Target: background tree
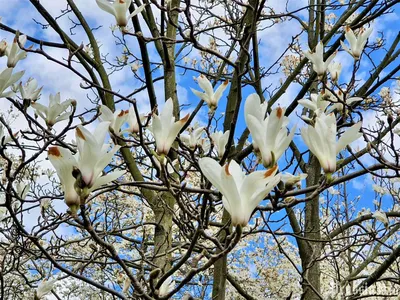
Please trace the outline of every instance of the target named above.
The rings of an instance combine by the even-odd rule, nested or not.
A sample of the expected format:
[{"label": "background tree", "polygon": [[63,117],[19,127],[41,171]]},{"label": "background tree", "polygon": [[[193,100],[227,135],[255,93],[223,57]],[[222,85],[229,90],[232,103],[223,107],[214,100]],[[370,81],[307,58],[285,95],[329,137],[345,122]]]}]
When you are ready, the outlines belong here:
[{"label": "background tree", "polygon": [[397,16],[397,1],[267,1],[105,1],[45,1],[31,0],[16,4],[0,2],[4,10],[0,28],[5,37],[0,43],[2,70],[0,74],[1,237],[0,244],[0,293],[2,299],[75,299],[346,299],[398,297],[399,292],[399,147],[398,64],[400,33],[392,23]]}]

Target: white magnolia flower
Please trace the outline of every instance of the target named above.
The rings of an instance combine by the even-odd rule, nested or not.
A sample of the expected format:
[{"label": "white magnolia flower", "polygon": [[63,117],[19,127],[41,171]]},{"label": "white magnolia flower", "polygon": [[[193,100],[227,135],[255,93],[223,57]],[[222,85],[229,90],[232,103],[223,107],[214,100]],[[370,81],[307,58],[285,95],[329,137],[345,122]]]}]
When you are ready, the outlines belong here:
[{"label": "white magnolia flower", "polygon": [[[286,127],[289,121],[287,117],[284,116],[285,109],[279,107],[273,110],[270,115],[263,120],[261,116],[265,108],[259,101],[257,96],[253,94],[246,99],[245,110],[245,120],[254,141],[261,154],[263,165],[267,167],[273,166],[283,154],[288,147],[295,133],[296,126],[294,126],[288,135]],[[254,114],[257,110],[262,112]]]},{"label": "white magnolia flower", "polygon": [[23,48],[27,40],[27,36],[25,35],[20,35],[18,39],[15,37],[13,42],[12,44],[7,46],[6,53],[7,58],[8,56],[7,63],[7,67],[10,68],[14,68],[18,62],[19,61],[24,59],[28,56],[27,55],[25,51],[20,49],[18,42],[20,43]]},{"label": "white magnolia flower", "polygon": [[340,193],[340,191],[331,186],[331,187],[328,188],[328,192],[332,195],[339,195]]},{"label": "white magnolia flower", "polygon": [[201,138],[198,143],[198,147],[199,145],[205,154],[206,153],[210,150],[211,144],[209,139],[207,138]]},{"label": "white magnolia flower", "polygon": [[204,127],[200,127],[193,130],[192,130],[190,134],[182,134],[180,137],[184,144],[186,145],[193,150],[195,149],[200,140],[204,130]]},{"label": "white magnolia flower", "polygon": [[106,0],[96,0],[98,6],[103,10],[113,15],[116,19],[118,26],[123,27],[127,26],[130,19],[141,12],[145,7],[145,4],[142,5],[135,9],[132,13],[127,16],[127,13],[132,2],[132,0],[116,0],[112,2],[110,2]]},{"label": "white magnolia flower", "polygon": [[41,210],[46,210],[51,207],[51,199],[49,198],[45,198],[40,201],[40,206]]},{"label": "white magnolia flower", "polygon": [[301,181],[307,178],[308,174],[304,173],[299,174],[297,175],[293,175],[289,173],[286,172],[281,175],[281,179],[284,183],[287,188],[291,188],[295,186],[301,188]]},{"label": "white magnolia flower", "polygon": [[129,113],[127,117],[127,119],[128,127],[126,131],[131,133],[135,134],[139,133],[140,128],[139,127],[139,123],[144,121],[146,117],[144,114],[139,114],[139,122],[138,121],[137,118],[134,107],[132,105],[129,109]]},{"label": "white magnolia flower", "polygon": [[360,29],[358,35],[356,36],[350,27],[351,26],[346,26],[345,31],[345,36],[350,45],[350,49],[349,47],[345,45],[343,41],[341,41],[341,44],[344,50],[354,57],[355,60],[359,60],[362,53],[367,42],[368,37],[370,36],[373,30],[372,26],[366,30],[363,28]]},{"label": "white magnolia flower", "polygon": [[374,191],[382,195],[384,195],[388,193],[387,189],[384,188],[378,185],[374,184],[373,183],[372,187]]},{"label": "white magnolia flower", "polygon": [[334,58],[336,54],[337,53],[335,53],[328,57],[326,61],[324,61],[323,57],[324,55],[323,50],[323,45],[321,41],[316,45],[315,52],[309,50],[303,54],[312,62],[314,71],[316,72],[320,80],[323,76],[324,76],[327,70],[329,65]]},{"label": "white magnolia flower", "polygon": [[[247,125],[249,122],[248,118],[250,114],[251,115],[254,116],[258,121],[259,122],[263,122],[265,119],[267,111],[268,105],[266,101],[262,103],[260,97],[255,92],[247,97],[244,110],[245,110],[245,121]],[[256,141],[253,138],[253,142],[252,140],[254,150],[257,152],[259,151],[259,148]]]},{"label": "white magnolia flower", "polygon": [[22,182],[17,182],[16,187],[16,191],[19,197],[23,200],[25,200],[26,196],[30,189],[30,183]]},{"label": "white magnolia flower", "polygon": [[112,131],[116,136],[120,136],[122,130],[121,129],[122,126],[127,120],[129,112],[128,110],[117,110],[113,113],[107,106],[101,104],[100,109],[100,113],[99,119],[103,122],[110,122],[110,131]]},{"label": "white magnolia flower", "polygon": [[322,110],[320,111],[325,111],[325,110],[329,104],[329,101],[324,100],[325,96],[324,92],[319,94],[313,93],[310,95],[310,99],[305,99],[298,100],[298,103],[304,107],[305,107],[315,112],[318,109]]},{"label": "white magnolia flower", "polygon": [[387,217],[386,213],[382,212],[384,211],[379,210],[375,211],[372,215],[372,217],[381,222],[386,226],[388,226],[389,222],[389,221]]},{"label": "white magnolia flower", "polygon": [[71,115],[73,111],[65,112],[71,105],[75,105],[76,101],[70,99],[60,103],[60,92],[55,95],[49,95],[49,106],[45,106],[37,102],[33,102],[31,105],[35,110],[36,114],[42,118],[46,123],[47,126],[52,127],[56,123],[68,119]]},{"label": "white magnolia flower", "polygon": [[345,132],[344,132],[337,142],[336,140],[337,130],[336,119],[333,114],[326,115],[321,112],[317,112],[316,122],[314,127],[310,126],[301,129],[301,135],[305,143],[313,154],[317,157],[325,173],[334,173],[336,170],[336,155],[349,144],[363,135],[359,131],[361,127],[361,121],[351,127]]},{"label": "white magnolia flower", "polygon": [[130,278],[126,276],[124,283],[122,292],[125,294],[127,294],[127,292],[128,292],[131,285],[131,281]]},{"label": "white magnolia flower", "polygon": [[328,70],[331,76],[331,80],[334,82],[337,82],[339,77],[342,70],[342,66],[341,63],[337,62],[333,62],[328,65]]},{"label": "white magnolia flower", "polygon": [[36,101],[38,98],[43,87],[37,88],[38,86],[38,84],[36,80],[30,77],[24,86],[21,81],[18,87],[21,94],[22,99],[27,99],[32,101]]},{"label": "white magnolia flower", "polygon": [[343,111],[344,110],[344,106],[343,103],[346,103],[346,105],[350,105],[354,102],[361,101],[364,99],[361,97],[350,97],[346,99],[344,99],[344,94],[341,92],[343,91],[337,90],[334,96],[332,93],[329,98],[334,104],[329,108],[327,112],[329,113],[335,110],[339,111]]},{"label": "white magnolia flower", "polygon": [[139,70],[142,66],[143,65],[138,63],[138,62],[134,62],[130,65],[132,72],[135,72]]},{"label": "white magnolia flower", "polygon": [[173,114],[173,103],[170,97],[166,102],[163,109],[159,115],[153,114],[152,124],[150,128],[156,142],[156,146],[158,154],[162,154],[167,155],[172,145],[180,131],[185,124],[189,118],[189,113],[182,119],[175,122],[175,118]]},{"label": "white magnolia flower", "polygon": [[11,97],[15,95],[14,91],[3,92],[5,91],[5,90],[16,82],[23,76],[24,72],[25,71],[21,71],[14,74],[12,74],[13,70],[13,68],[7,68],[1,72],[0,75],[0,98],[5,97]]},{"label": "white magnolia flower", "polygon": [[172,291],[175,287],[175,281],[172,280],[172,277],[168,277],[163,283],[160,288],[159,291],[159,296],[161,297],[165,296]]},{"label": "white magnolia flower", "polygon": [[88,188],[98,187],[118,178],[125,172],[122,171],[118,171],[101,176],[104,169],[112,160],[115,153],[120,149],[119,145],[115,146],[108,152],[109,144],[103,144],[110,124],[109,122],[100,122],[93,133],[89,132],[87,129],[80,125],[76,128],[76,136],[78,151],[78,167],[82,175],[82,179]]},{"label": "white magnolia flower", "polygon": [[280,174],[275,175],[278,168],[276,165],[272,168],[266,171],[256,171],[249,174],[245,175],[238,164],[234,160],[222,167],[213,158],[204,157],[199,160],[199,165],[201,170],[204,175],[219,191],[223,195],[222,200],[225,208],[231,216],[233,226],[239,225],[246,226],[253,211],[257,206],[270,192],[279,182],[282,179]]},{"label": "white magnolia flower", "polygon": [[53,288],[55,283],[57,280],[58,279],[53,279],[51,280],[43,280],[39,285],[36,291],[36,295],[37,299],[43,299],[44,296],[50,293]]},{"label": "white magnolia flower", "polygon": [[215,110],[221,97],[223,93],[227,87],[229,82],[227,80],[219,86],[215,92],[210,81],[207,78],[207,77],[202,74],[196,79],[199,85],[204,91],[205,92],[201,92],[196,90],[192,88],[191,89],[194,94],[206,102],[211,110]]},{"label": "white magnolia flower", "polygon": [[231,130],[227,130],[224,134],[222,131],[217,131],[209,135],[216,149],[218,157],[221,158],[222,158],[225,152],[225,148],[228,142],[230,131]]}]

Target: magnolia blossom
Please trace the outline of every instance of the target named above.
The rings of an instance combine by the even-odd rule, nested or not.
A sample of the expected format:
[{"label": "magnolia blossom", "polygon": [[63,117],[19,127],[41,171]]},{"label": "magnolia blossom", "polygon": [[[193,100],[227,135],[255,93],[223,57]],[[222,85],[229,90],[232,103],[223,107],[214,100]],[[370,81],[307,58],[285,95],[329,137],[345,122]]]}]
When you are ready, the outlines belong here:
[{"label": "magnolia blossom", "polygon": [[224,133],[221,131],[217,131],[211,134],[210,135],[212,141],[216,148],[217,154],[219,158],[222,158],[225,152],[226,145],[227,145],[230,133],[230,130],[228,130]]},{"label": "magnolia blossom", "polygon": [[309,52],[305,52],[304,55],[312,62],[314,71],[315,71],[320,79],[324,76],[329,65],[334,58],[336,54],[337,53],[335,53],[328,57],[326,61],[324,61],[323,55],[324,57],[323,49],[323,45],[321,40],[317,45],[315,49],[315,53],[310,50],[307,51]]},{"label": "magnolia blossom", "polygon": [[[266,102],[261,103],[261,100],[257,93],[253,93],[247,97],[245,104],[245,121],[247,125],[249,122],[248,118],[250,115],[255,117],[258,121],[259,122],[263,122],[265,119],[267,111],[268,105],[268,103]],[[253,138],[253,146],[255,151],[258,152],[259,148],[256,141]]]},{"label": "magnolia blossom", "polygon": [[281,175],[281,179],[283,183],[284,182],[286,188],[290,189],[296,186],[300,188],[301,188],[301,181],[307,178],[308,174],[304,173],[299,174],[297,175],[293,175],[289,173],[284,173]]},{"label": "magnolia blossom", "polygon": [[221,97],[223,93],[227,87],[229,82],[227,80],[219,86],[215,92],[210,81],[207,78],[207,77],[202,74],[196,79],[199,85],[204,91],[205,92],[201,92],[196,90],[192,88],[191,89],[194,94],[206,102],[211,110],[215,110]]},{"label": "magnolia blossom", "polygon": [[145,7],[145,4],[141,5],[130,14],[126,16],[132,1],[133,0],[116,0],[112,3],[106,0],[96,0],[98,6],[103,10],[111,14],[116,18],[117,24],[118,26],[123,27],[127,26],[130,19],[141,12]]},{"label": "magnolia blossom", "polygon": [[333,102],[334,104],[329,108],[328,112],[331,112],[335,110],[339,111],[343,111],[344,107],[343,103],[346,103],[346,105],[349,105],[353,103],[354,102],[361,101],[364,99],[360,97],[350,97],[346,99],[345,100],[344,95],[342,91],[338,90],[339,91],[336,91],[335,95],[331,94],[329,98],[329,100]]},{"label": "magnolia blossom", "polygon": [[52,127],[56,123],[68,119],[71,115],[73,111],[65,112],[71,105],[76,105],[76,101],[71,99],[65,101],[60,104],[60,92],[55,95],[49,95],[49,107],[45,106],[37,102],[33,102],[31,105],[35,110],[36,114],[42,118],[46,122],[47,126]]},{"label": "magnolia blossom", "polygon": [[386,213],[382,212],[384,211],[379,210],[375,211],[372,215],[372,217],[381,222],[386,226],[388,226],[389,222],[389,221],[387,217]]},{"label": "magnolia blossom", "polygon": [[374,184],[373,183],[372,188],[373,190],[378,193],[382,195],[384,195],[388,193],[388,190],[378,185]]},{"label": "magnolia blossom", "polygon": [[373,30],[373,28],[371,27],[365,31],[363,27],[359,31],[358,35],[356,36],[350,27],[351,26],[346,26],[345,31],[345,36],[350,45],[350,49],[349,47],[345,45],[343,41],[341,41],[341,44],[344,50],[354,57],[355,60],[359,60],[365,46],[367,42],[368,37],[370,36]]},{"label": "magnolia blossom", "polygon": [[167,155],[172,145],[180,131],[185,124],[189,118],[189,113],[182,119],[175,122],[175,119],[173,113],[173,103],[170,97],[166,102],[162,111],[159,115],[153,114],[152,124],[150,129],[154,137],[158,154]]},{"label": "magnolia blossom", "polygon": [[30,189],[30,183],[18,182],[17,181],[16,187],[16,191],[19,197],[23,200],[25,200],[26,196]]},{"label": "magnolia blossom", "polygon": [[78,167],[82,175],[82,179],[88,188],[98,187],[118,178],[123,174],[123,171],[112,172],[104,176],[101,176],[104,169],[112,160],[115,153],[120,149],[119,145],[115,146],[108,152],[109,145],[103,143],[111,122],[100,122],[93,133],[89,132],[87,129],[80,125],[76,128],[76,136],[78,151]]},{"label": "magnolia blossom", "polygon": [[298,100],[298,103],[304,107],[305,107],[315,112],[318,109],[322,110],[320,111],[325,111],[325,110],[329,104],[329,101],[324,100],[325,94],[323,93],[318,94],[314,93],[313,92],[310,96],[310,99],[304,99]]},{"label": "magnolia blossom", "polygon": [[113,113],[107,106],[103,105],[100,106],[100,110],[101,116],[100,114],[99,119],[103,122],[110,122],[110,126],[109,127],[110,129],[115,135],[119,136],[121,132],[121,128],[124,123],[126,122],[129,112],[128,110],[117,110]]},{"label": "magnolia blossom", "polygon": [[37,100],[42,89],[42,87],[38,88],[38,84],[36,80],[30,77],[24,86],[21,81],[18,87],[21,94],[22,99],[27,99],[32,101],[36,101]]},{"label": "magnolia blossom", "polygon": [[313,154],[317,157],[325,173],[334,173],[336,170],[336,157],[339,152],[349,144],[363,135],[360,133],[361,121],[351,127],[341,135],[338,141],[336,141],[337,129],[336,119],[334,114],[325,115],[324,112],[317,112],[317,116],[314,127],[310,126],[301,129],[301,135],[305,143]]},{"label": "magnolia blossom", "polygon": [[193,150],[194,150],[199,142],[204,130],[204,127],[199,127],[197,128],[192,130],[190,134],[182,134],[180,137],[183,142],[190,148]]},{"label": "magnolia blossom", "polygon": [[122,291],[125,295],[128,292],[131,285],[131,281],[129,277],[125,276],[127,277],[125,278],[123,287]]},{"label": "magnolia blossom", "polygon": [[7,67],[11,68],[15,67],[19,60],[26,59],[27,55],[25,51],[20,49],[20,45],[19,47],[18,42],[23,48],[27,40],[27,36],[26,35],[22,35],[20,36],[19,36],[17,41],[17,37],[15,37],[13,42],[12,44],[7,46],[6,52],[6,56],[8,57],[7,63]]},{"label": "magnolia blossom", "polygon": [[284,116],[285,109],[279,107],[273,110],[270,115],[263,120],[260,114],[253,115],[256,110],[263,111],[263,106],[259,104],[258,98],[251,95],[246,99],[245,110],[246,119],[245,120],[254,141],[261,154],[263,165],[267,167],[274,165],[288,147],[295,133],[296,126],[294,126],[288,135],[286,127],[289,121],[287,117]]},{"label": "magnolia blossom", "polygon": [[7,68],[0,73],[0,98],[5,97],[10,97],[14,96],[15,93],[12,91],[4,92],[5,90],[19,80],[23,76],[24,72],[25,71],[21,71],[14,74],[12,74],[13,70],[13,68]]},{"label": "magnolia blossom", "polygon": [[129,112],[127,117],[128,129],[125,131],[135,134],[139,133],[140,128],[139,127],[139,122],[140,122],[144,121],[145,117],[145,115],[143,114],[139,114],[139,120],[138,122],[134,107],[132,105],[129,109]]},{"label": "magnolia blossom", "polygon": [[255,171],[246,176],[240,167],[234,160],[222,167],[213,158],[204,157],[199,160],[199,165],[203,174],[219,191],[223,195],[222,200],[224,206],[231,216],[233,226],[239,225],[246,226],[253,211],[257,206],[270,192],[279,182],[281,178],[280,174],[275,175],[278,168],[276,165],[272,168],[266,171]]},{"label": "magnolia blossom", "polygon": [[54,279],[50,280],[43,280],[39,285],[36,291],[36,298],[40,300],[41,298],[42,300],[44,296],[50,293],[53,288],[55,283],[57,280],[58,279]]},{"label": "magnolia blossom", "polygon": [[328,192],[332,195],[339,195],[340,193],[340,191],[331,186],[331,187],[328,188]]},{"label": "magnolia blossom", "polygon": [[339,77],[342,70],[342,66],[341,63],[337,62],[333,62],[328,65],[328,70],[331,76],[331,80],[334,82],[337,82]]},{"label": "magnolia blossom", "polygon": [[172,291],[175,287],[175,281],[172,280],[172,277],[168,277],[163,283],[160,288],[159,291],[159,296],[161,297],[165,296]]}]

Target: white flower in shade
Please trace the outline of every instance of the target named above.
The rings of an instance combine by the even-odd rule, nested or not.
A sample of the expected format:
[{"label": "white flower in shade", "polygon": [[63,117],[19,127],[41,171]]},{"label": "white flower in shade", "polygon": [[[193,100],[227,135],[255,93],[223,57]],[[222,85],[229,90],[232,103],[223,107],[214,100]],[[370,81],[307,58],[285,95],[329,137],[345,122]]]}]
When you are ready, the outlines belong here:
[{"label": "white flower in shade", "polygon": [[30,184],[28,183],[21,182],[17,182],[16,187],[16,191],[19,197],[23,200],[25,200],[26,196],[30,189]]},{"label": "white flower in shade", "polygon": [[299,175],[294,175],[285,172],[281,175],[281,179],[284,183],[287,188],[291,188],[295,186],[296,186],[299,188],[301,188],[301,181],[307,178],[308,174],[304,173],[298,174]]},{"label": "white flower in shade", "polygon": [[342,70],[342,66],[341,63],[337,62],[331,62],[328,66],[328,70],[330,74],[331,78],[331,79],[333,82],[337,82],[339,77]]},{"label": "white flower in shade", "polygon": [[201,92],[196,90],[192,88],[191,89],[194,94],[206,102],[211,110],[215,110],[221,97],[223,93],[227,87],[229,82],[227,80],[220,85],[215,92],[210,81],[207,78],[207,77],[202,74],[196,79],[199,85],[204,91],[205,92]]},{"label": "white flower in shade", "polygon": [[351,55],[352,55],[355,60],[359,60],[362,53],[367,42],[368,38],[371,34],[373,30],[372,26],[366,30],[363,28],[360,29],[358,35],[356,36],[350,27],[351,26],[346,26],[345,31],[345,36],[350,45],[350,49],[342,40],[341,43],[343,49]]},{"label": "white flower in shade", "polygon": [[172,277],[168,277],[163,283],[160,288],[159,291],[159,296],[161,297],[165,296],[172,291],[175,287],[175,281],[172,280]]},{"label": "white flower in shade", "polygon": [[355,124],[342,134],[338,141],[336,141],[337,130],[336,119],[334,114],[325,115],[323,112],[317,112],[317,115],[314,127],[310,126],[301,129],[301,135],[305,143],[313,154],[317,157],[325,173],[334,173],[336,170],[336,155],[349,144],[363,135],[360,133],[361,121]]},{"label": "white flower in shade", "polygon": [[10,97],[14,96],[15,93],[12,91],[4,92],[5,90],[16,82],[23,76],[24,72],[25,71],[21,71],[14,74],[12,74],[13,70],[13,68],[7,68],[0,73],[0,98],[5,97]]},{"label": "white flower in shade", "polygon": [[329,113],[335,110],[339,111],[343,111],[344,107],[344,104],[342,103],[346,103],[346,105],[350,105],[354,102],[361,101],[364,99],[361,97],[350,97],[346,99],[344,97],[344,93],[343,95],[342,91],[338,90],[339,91],[336,91],[335,95],[332,94],[331,93],[329,98],[333,104],[327,111]]},{"label": "white flower in shade", "polygon": [[270,115],[263,120],[259,115],[253,115],[254,111],[263,109],[262,105],[258,102],[257,97],[249,97],[246,99],[245,110],[245,121],[255,143],[261,154],[263,164],[266,168],[274,165],[288,147],[295,133],[296,126],[294,126],[288,135],[286,127],[289,121],[287,117],[284,116],[285,109],[279,107],[273,110]]},{"label": "white flower in shade", "polygon": [[103,10],[111,14],[116,18],[117,24],[118,26],[123,27],[127,26],[130,19],[141,12],[145,7],[145,4],[142,5],[135,9],[132,13],[127,16],[127,13],[132,2],[132,0],[116,0],[112,2],[110,2],[106,0],[96,0],[97,5]]},{"label": "white flower in shade", "polygon": [[234,160],[227,164],[223,167],[219,165],[217,161],[207,157],[199,159],[199,165],[201,170],[204,175],[219,191],[223,195],[222,199],[224,207],[229,213],[234,226],[239,225],[246,226],[253,211],[258,205],[271,191],[279,182],[281,178],[280,174],[275,175],[278,168],[276,165],[272,168],[266,171],[255,171],[246,176],[240,167]]},{"label": "white flower in shade", "polygon": [[55,283],[57,280],[58,279],[53,279],[51,280],[43,280],[39,285],[36,291],[36,295],[37,299],[43,299],[44,296],[50,293],[53,288]]},{"label": "white flower in shade", "polygon": [[36,101],[38,98],[42,89],[42,87],[38,88],[38,84],[36,80],[30,77],[24,86],[21,81],[18,87],[21,94],[22,99],[27,99],[32,101]]},{"label": "white flower in shade", "polygon": [[139,127],[139,123],[144,121],[146,117],[144,114],[139,114],[139,122],[138,121],[137,118],[134,107],[132,106],[129,108],[129,112],[127,118],[128,128],[125,130],[128,132],[135,134],[139,133],[140,128]]},{"label": "white flower in shade", "polygon": [[12,44],[7,46],[6,53],[7,58],[8,56],[7,63],[7,67],[10,68],[14,68],[18,62],[19,61],[26,58],[27,56],[26,52],[23,50],[21,50],[19,45],[18,44],[18,40],[21,45],[23,48],[27,40],[27,36],[25,35],[20,35],[17,41],[17,37],[15,37],[13,42]]},{"label": "white flower in shade", "polygon": [[139,70],[142,66],[143,65],[138,63],[138,62],[134,62],[130,65],[132,72],[135,72]]},{"label": "white flower in shade", "polygon": [[189,118],[189,113],[182,119],[175,122],[175,119],[173,113],[173,103],[171,98],[169,98],[164,105],[163,109],[159,115],[153,114],[152,123],[150,129],[154,137],[158,154],[167,155],[172,145],[180,131],[185,124]]},{"label": "white flower in shade", "polygon": [[337,53],[335,53],[328,57],[326,61],[324,61],[323,45],[321,41],[316,45],[315,52],[309,50],[303,54],[312,62],[314,71],[317,73],[319,79],[321,79],[325,74],[327,70],[329,65],[334,58],[336,54]]},{"label": "white flower in shade", "polygon": [[322,110],[320,111],[325,111],[330,102],[325,100],[324,99],[325,94],[323,93],[318,94],[314,93],[313,92],[310,96],[310,99],[304,99],[298,100],[298,103],[304,107],[305,107],[315,112],[318,109]]},{"label": "white flower in shade", "polygon": [[213,143],[216,148],[217,154],[219,158],[222,158],[225,152],[226,145],[227,145],[230,133],[230,130],[228,130],[224,133],[221,131],[217,131],[209,135]]},{"label": "white flower in shade", "polygon": [[184,144],[188,146],[190,149],[194,150],[199,142],[203,133],[204,129],[204,127],[199,127],[195,129],[194,129],[189,133],[191,134],[181,134],[181,136],[180,137]]},{"label": "white flower in shade", "polygon": [[198,147],[199,145],[205,154],[206,153],[210,150],[211,144],[209,139],[205,138],[201,138],[198,143]]},{"label": "white flower in shade", "polygon": [[121,176],[125,172],[121,171],[118,171],[101,176],[104,169],[112,160],[115,153],[120,149],[119,145],[115,146],[108,152],[109,144],[103,144],[110,124],[109,122],[100,122],[93,133],[89,132],[87,129],[80,125],[76,128],[76,136],[78,151],[78,167],[82,175],[82,178],[88,188],[98,187],[111,181]]},{"label": "white flower in shade", "polygon": [[2,56],[6,55],[7,43],[5,40],[1,40],[3,41],[0,41],[0,57],[4,57]]},{"label": "white flower in shade", "polygon": [[386,226],[384,227],[388,226],[389,222],[388,218],[387,217],[386,213],[382,212],[384,211],[378,210],[376,211],[372,214],[372,217],[381,222]]},{"label": "white flower in shade", "polygon": [[73,111],[65,112],[71,105],[75,105],[77,101],[69,99],[61,103],[60,100],[60,92],[55,95],[49,95],[49,106],[45,106],[37,102],[33,102],[31,105],[35,110],[36,114],[42,118],[46,123],[47,126],[51,127],[58,122],[68,119],[71,115]]},{"label": "white flower in shade", "polygon": [[129,277],[126,277],[124,283],[122,292],[125,294],[127,294],[127,292],[128,292],[131,285],[131,281]]},{"label": "white flower in shade", "polygon": [[388,190],[376,184],[373,184],[372,187],[374,191],[382,195],[384,195],[388,193]]},{"label": "white flower in shade", "polygon": [[129,111],[127,110],[117,110],[113,113],[107,106],[101,104],[100,109],[100,113],[99,119],[103,122],[110,122],[110,127],[109,125],[110,131],[112,131],[116,136],[120,136],[122,130],[121,129],[122,126],[126,121],[128,117]]}]

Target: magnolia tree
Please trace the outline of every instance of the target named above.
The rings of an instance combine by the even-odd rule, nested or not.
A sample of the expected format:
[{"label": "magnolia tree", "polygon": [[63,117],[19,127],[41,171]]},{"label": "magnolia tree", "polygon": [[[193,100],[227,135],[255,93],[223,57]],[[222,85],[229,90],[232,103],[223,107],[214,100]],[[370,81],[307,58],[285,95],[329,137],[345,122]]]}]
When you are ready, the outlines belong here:
[{"label": "magnolia tree", "polygon": [[400,34],[394,22],[398,16],[397,0],[284,1],[98,0],[31,1],[2,2],[0,57],[0,175],[0,299],[13,299],[388,299],[400,293],[399,199],[400,157],[400,115],[397,77],[399,72]]}]

